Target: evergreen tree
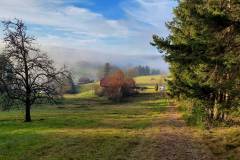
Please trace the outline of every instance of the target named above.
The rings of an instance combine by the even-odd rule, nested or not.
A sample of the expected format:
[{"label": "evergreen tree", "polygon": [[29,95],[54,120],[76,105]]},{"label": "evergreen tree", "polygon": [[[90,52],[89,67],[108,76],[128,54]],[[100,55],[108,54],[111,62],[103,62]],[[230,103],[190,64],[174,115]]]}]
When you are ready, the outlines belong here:
[{"label": "evergreen tree", "polygon": [[72,77],[72,75],[73,74],[69,73],[68,78],[68,82],[67,83],[69,84],[66,84],[70,87],[69,88],[67,91],[67,93],[71,94],[75,94],[78,93],[77,88]]},{"label": "evergreen tree", "polygon": [[145,66],[145,75],[150,75],[150,67],[149,66]]},{"label": "evergreen tree", "polygon": [[105,63],[102,67],[99,68],[97,75],[98,78],[101,79],[110,75],[119,70],[119,68],[115,65],[109,63]]},{"label": "evergreen tree", "polygon": [[239,55],[240,51],[240,2],[237,0],[228,1],[218,0],[184,0],[179,2],[179,6],[174,11],[175,17],[172,22],[168,23],[167,25],[171,32],[170,36],[166,38],[162,38],[154,35],[152,45],[156,46],[160,52],[165,52],[165,60],[170,63],[171,78],[168,84],[172,95],[181,98],[190,98],[196,102],[200,102],[208,115],[208,119],[211,120],[216,119],[221,120],[225,119],[227,113],[233,109],[237,109],[240,94],[239,81],[240,73],[238,72],[240,65],[240,59]]},{"label": "evergreen tree", "polygon": [[104,67],[104,77],[108,76],[110,73],[111,68],[110,63],[106,63]]}]

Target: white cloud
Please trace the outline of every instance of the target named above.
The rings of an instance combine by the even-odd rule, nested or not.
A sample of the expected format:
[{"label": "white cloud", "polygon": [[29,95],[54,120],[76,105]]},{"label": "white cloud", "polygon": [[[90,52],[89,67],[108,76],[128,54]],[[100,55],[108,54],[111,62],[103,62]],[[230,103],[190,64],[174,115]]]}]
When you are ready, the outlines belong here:
[{"label": "white cloud", "polygon": [[48,26],[55,27],[55,28],[72,32],[76,32],[80,31],[86,35],[93,35],[97,37],[113,37],[126,36],[128,33],[128,29],[119,22],[114,20],[109,20],[105,18],[100,14],[95,13],[90,11],[86,9],[73,6],[62,6],[55,2],[63,2],[60,0],[49,1],[43,0],[45,1],[31,0],[1,0],[0,5],[0,19],[8,19],[19,18],[23,20],[28,23]]},{"label": "white cloud", "polygon": [[[157,52],[149,43],[154,33],[164,36],[168,33],[164,23],[172,18],[171,10],[175,2],[168,0],[126,0],[120,5],[128,17],[120,20],[109,19],[105,17],[100,13],[93,12],[89,9],[73,6],[71,2],[81,2],[92,6],[91,0],[0,0],[0,19],[8,19],[19,18],[25,21],[29,26],[30,32],[38,37],[41,47],[46,51],[57,61],[61,63],[71,63],[84,60],[89,61],[95,60],[103,62],[108,61],[120,64],[148,64],[154,66],[161,66],[165,71],[168,65],[162,61],[159,54]],[[145,57],[149,55],[158,55],[159,59],[154,60],[150,58]]]},{"label": "white cloud", "polygon": [[177,4],[175,0],[128,0],[130,1],[125,1],[122,5],[125,12],[131,17],[137,20],[138,21],[145,23],[152,26],[153,27],[160,27],[166,31],[166,28],[164,27],[165,23],[171,19],[172,17],[172,12],[173,6],[177,6],[175,5]]}]

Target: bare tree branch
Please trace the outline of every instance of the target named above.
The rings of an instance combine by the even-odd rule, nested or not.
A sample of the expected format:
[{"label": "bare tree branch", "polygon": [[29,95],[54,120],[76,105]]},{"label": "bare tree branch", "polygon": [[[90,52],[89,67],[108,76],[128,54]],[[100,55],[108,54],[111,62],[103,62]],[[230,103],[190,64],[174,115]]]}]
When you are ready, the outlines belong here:
[{"label": "bare tree branch", "polygon": [[53,100],[58,94],[59,87],[62,83],[61,77],[67,75],[65,68],[58,70],[54,67],[54,63],[49,58],[46,54],[42,54],[39,49],[33,46],[35,38],[27,35],[26,29],[27,29],[23,22],[20,20],[15,19],[14,21],[3,21],[5,28],[4,30],[5,34],[4,40],[5,44],[5,49],[3,55],[8,61],[10,69],[12,73],[11,80],[7,79],[3,76],[0,77],[0,84],[3,85],[6,92],[9,98],[16,100],[21,101],[25,104],[25,121],[31,121],[30,110],[32,105],[39,99],[49,99]]}]

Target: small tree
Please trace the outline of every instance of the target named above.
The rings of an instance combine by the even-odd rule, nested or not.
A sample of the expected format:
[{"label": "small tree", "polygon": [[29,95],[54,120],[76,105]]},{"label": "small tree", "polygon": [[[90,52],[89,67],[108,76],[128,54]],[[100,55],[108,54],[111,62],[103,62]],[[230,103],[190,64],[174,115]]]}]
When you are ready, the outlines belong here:
[{"label": "small tree", "polygon": [[101,79],[110,75],[114,73],[120,69],[116,66],[109,63],[105,63],[102,67],[101,66],[97,74],[98,78]]},{"label": "small tree", "polygon": [[53,99],[57,94],[57,85],[60,84],[59,76],[65,74],[64,70],[57,71],[53,65],[53,61],[49,59],[47,55],[40,53],[40,50],[33,47],[34,42],[35,38],[28,35],[27,36],[26,27],[22,21],[17,19],[13,21],[3,21],[5,36],[4,41],[6,46],[3,54],[9,62],[11,70],[14,76],[12,76],[12,80],[7,82],[5,78],[0,77],[0,82],[4,87],[7,93],[8,97],[15,101],[22,102],[25,106],[25,122],[31,122],[31,113],[30,115],[31,106],[39,99]]},{"label": "small tree", "polygon": [[66,85],[66,93],[70,94],[74,94],[78,93],[77,87],[76,86],[72,77],[72,75],[73,74],[69,73],[67,78],[67,82],[63,85]]},{"label": "small tree", "polygon": [[111,68],[110,63],[106,63],[104,66],[104,77],[108,76],[110,73]]},{"label": "small tree", "polygon": [[133,94],[134,94],[135,85],[135,81],[131,78],[126,78],[124,74],[121,70],[118,71],[108,76],[101,80],[100,85],[100,86],[104,88],[105,95],[110,99],[114,101],[118,101],[122,99],[124,97],[129,96]]}]

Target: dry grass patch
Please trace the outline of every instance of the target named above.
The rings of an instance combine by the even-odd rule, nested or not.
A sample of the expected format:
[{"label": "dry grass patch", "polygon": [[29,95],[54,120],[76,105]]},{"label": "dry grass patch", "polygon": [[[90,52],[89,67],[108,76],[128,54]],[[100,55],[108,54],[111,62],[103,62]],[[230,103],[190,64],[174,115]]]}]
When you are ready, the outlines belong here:
[{"label": "dry grass patch", "polygon": [[206,143],[214,154],[220,158],[222,159],[237,160],[239,159],[240,155],[240,128],[238,127],[225,128],[221,127],[222,128],[216,128],[204,133],[204,139]]}]

